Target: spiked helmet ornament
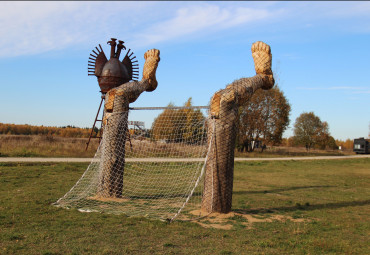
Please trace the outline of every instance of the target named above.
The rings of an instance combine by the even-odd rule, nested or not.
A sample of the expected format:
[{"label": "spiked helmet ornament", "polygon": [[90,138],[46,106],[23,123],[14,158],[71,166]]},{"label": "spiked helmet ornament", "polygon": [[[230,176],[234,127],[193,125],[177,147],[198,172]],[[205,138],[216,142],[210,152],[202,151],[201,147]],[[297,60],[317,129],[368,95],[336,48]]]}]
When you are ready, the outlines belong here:
[{"label": "spiked helmet ornament", "polygon": [[94,75],[97,77],[100,89],[102,93],[106,93],[111,89],[132,80],[137,80],[139,71],[138,62],[135,58],[136,58],[130,48],[121,62],[119,59],[121,54],[122,49],[126,50],[126,48],[123,41],[118,40],[118,45],[115,38],[110,38],[112,39],[106,43],[111,45],[110,57],[109,61],[108,61],[100,44],[99,43],[99,48],[95,47],[97,51],[93,50],[89,57],[88,66],[88,75]]}]

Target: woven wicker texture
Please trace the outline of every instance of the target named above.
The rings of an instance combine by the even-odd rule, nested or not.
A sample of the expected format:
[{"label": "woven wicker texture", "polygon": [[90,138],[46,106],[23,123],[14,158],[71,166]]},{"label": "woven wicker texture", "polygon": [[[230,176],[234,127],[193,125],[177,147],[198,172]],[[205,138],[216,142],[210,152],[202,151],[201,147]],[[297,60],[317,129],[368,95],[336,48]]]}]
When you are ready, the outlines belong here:
[{"label": "woven wicker texture", "polygon": [[213,125],[208,125],[208,140],[210,144],[206,165],[205,180],[202,202],[202,211],[209,213],[213,212],[226,213],[231,212],[232,202],[233,179],[234,161],[234,154],[236,138],[238,118],[238,108],[250,98],[257,89],[268,89],[272,87],[274,83],[271,67],[272,56],[270,50],[270,46],[262,42],[257,42],[252,45],[252,54],[255,64],[257,75],[250,78],[242,78],[235,81],[222,90],[217,91],[211,99],[210,114],[209,120],[213,121]]},{"label": "woven wicker texture", "polygon": [[272,73],[271,67],[272,63],[272,58],[271,53],[270,46],[264,43],[264,42],[259,41],[252,44],[252,56],[254,60],[255,68],[257,74],[260,74],[271,75]]},{"label": "woven wicker texture", "polygon": [[150,49],[152,50],[149,50],[144,54],[145,62],[143,70],[143,80],[148,80],[149,86],[149,88],[145,91],[151,91],[155,90],[158,84],[156,78],[156,71],[160,57],[159,58],[160,53],[159,50],[155,49]]},{"label": "woven wicker texture", "polygon": [[[163,122],[151,131],[144,144],[140,140],[133,142],[127,142],[129,134],[128,126],[129,104],[135,101],[143,91],[153,91],[158,85],[155,74],[160,59],[159,50],[153,49],[146,52],[144,56],[145,61],[142,81],[126,83],[107,92],[104,114],[103,139],[96,156],[84,175],[71,191],[58,201],[59,205],[66,207],[70,206],[82,208],[86,210],[102,211],[160,218],[176,217],[193,196],[200,198],[199,203],[192,203],[201,206],[201,211],[207,213],[215,212],[226,213],[230,212],[232,207],[232,200],[234,161],[234,154],[237,130],[238,117],[238,110],[253,94],[257,89],[271,89],[274,84],[273,74],[271,68],[272,58],[270,46],[262,42],[257,42],[252,45],[252,54],[257,74],[249,78],[243,78],[236,80],[214,94],[211,100],[208,118],[195,118],[190,109],[165,109],[174,112],[164,114]],[[168,157],[171,162],[178,157],[200,158],[202,163],[176,163],[166,164],[147,161],[138,164],[128,163],[129,157],[149,158],[159,152],[160,157]],[[166,146],[161,146],[162,134],[165,139]],[[200,183],[203,177],[204,185]]]}]

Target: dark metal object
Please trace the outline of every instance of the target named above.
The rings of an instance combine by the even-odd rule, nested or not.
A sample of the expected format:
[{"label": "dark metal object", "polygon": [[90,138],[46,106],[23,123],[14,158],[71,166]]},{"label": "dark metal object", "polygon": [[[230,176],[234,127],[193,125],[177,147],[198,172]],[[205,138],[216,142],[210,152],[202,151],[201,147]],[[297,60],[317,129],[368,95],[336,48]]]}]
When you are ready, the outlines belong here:
[{"label": "dark metal object", "polygon": [[[93,136],[94,129],[96,126],[96,122],[99,121],[102,123],[102,121],[104,116],[102,116],[102,119],[99,120],[98,118],[100,111],[102,105],[104,100],[105,100],[105,95],[104,93],[101,97],[101,100],[95,120],[90,133],[88,143],[87,141],[85,151],[87,151],[91,138],[99,138],[99,142],[101,141],[102,135],[102,126],[101,124],[100,132],[100,136],[94,137]],[[97,135],[99,133],[98,131]]]},{"label": "dark metal object", "polygon": [[133,60],[136,58],[131,51],[131,49],[128,50],[122,62],[119,59],[122,50],[126,50],[126,47],[123,45],[124,41],[119,40],[117,45],[116,39],[111,37],[111,41],[106,42],[111,45],[110,57],[109,61],[108,61],[100,44],[99,43],[99,48],[95,47],[96,51],[92,49],[92,53],[89,58],[88,65],[88,75],[94,75],[97,77],[100,88],[102,93],[106,93],[111,89],[127,82],[131,80],[137,80],[139,71],[138,68],[137,60]]},{"label": "dark metal object", "polygon": [[355,139],[354,140],[354,145],[353,151],[357,153],[355,154],[369,154],[370,152],[370,140],[364,139],[362,136],[361,138]]},{"label": "dark metal object", "polygon": [[111,45],[111,49],[110,58],[114,58],[115,57],[115,53],[116,41],[118,39],[112,38],[111,37],[111,41],[109,41],[106,43]]},{"label": "dark metal object", "polygon": [[[101,121],[98,118],[105,96],[106,92],[113,88],[130,81],[131,80],[136,80],[137,82],[139,72],[138,67],[137,60],[133,60],[136,58],[131,51],[131,49],[128,50],[125,56],[122,61],[119,60],[122,50],[126,50],[126,47],[123,45],[125,41],[118,40],[118,45],[115,38],[111,38],[111,40],[106,43],[111,45],[110,57],[109,62],[101,46],[99,43],[99,48],[95,47],[96,51],[93,49],[88,61],[88,75],[94,75],[97,77],[100,89],[102,94],[102,98],[99,107],[92,129],[90,133],[89,139],[86,145],[86,149],[87,151],[91,138],[95,138],[93,135],[96,122]],[[99,141],[102,136],[102,128],[100,132]]]},{"label": "dark metal object", "polygon": [[126,48],[123,44],[124,42],[120,40],[119,39],[119,44],[117,46],[117,51],[116,58],[118,58],[119,59],[121,51],[124,47],[125,50]]}]

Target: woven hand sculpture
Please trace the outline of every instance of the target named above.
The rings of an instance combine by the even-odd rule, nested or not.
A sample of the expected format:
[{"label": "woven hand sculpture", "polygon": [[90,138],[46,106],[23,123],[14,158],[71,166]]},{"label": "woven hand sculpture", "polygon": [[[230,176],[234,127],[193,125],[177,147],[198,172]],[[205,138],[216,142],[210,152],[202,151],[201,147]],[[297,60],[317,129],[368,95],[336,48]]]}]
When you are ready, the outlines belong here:
[{"label": "woven hand sculpture", "polygon": [[[104,73],[104,68],[108,69],[110,68],[103,67],[102,75],[106,74],[110,79],[98,77],[100,88],[103,81],[112,87],[106,93],[103,120],[103,138],[102,147],[104,152],[101,158],[103,170],[100,182],[99,191],[100,196],[105,197],[121,197],[123,186],[123,178],[125,163],[125,151],[119,145],[125,143],[128,133],[127,121],[128,117],[129,104],[134,102],[144,91],[150,92],[155,90],[158,84],[156,77],[156,72],[160,58],[160,51],[156,49],[151,49],[144,54],[145,62],[143,70],[143,77],[141,81],[131,81],[115,87],[114,84],[123,79],[124,75],[114,80],[109,74],[109,72]],[[121,71],[123,66],[128,66],[133,65],[126,54],[126,65],[119,65]],[[114,50],[112,45],[111,56],[120,56]],[[116,72],[122,74],[125,72]],[[130,75],[130,69],[128,69]],[[108,81],[112,81],[110,84]]]},{"label": "woven hand sculpture", "polygon": [[205,182],[202,203],[202,210],[207,213],[214,212],[227,213],[231,210],[232,200],[233,180],[234,158],[234,153],[237,129],[238,109],[245,102],[250,98],[257,89],[271,89],[274,84],[274,80],[271,65],[272,58],[270,46],[263,42],[257,41],[252,46],[252,55],[254,60],[256,75],[250,78],[242,78],[235,81],[229,85],[224,89],[217,91],[211,99],[210,112],[210,116],[208,126],[208,140],[211,144],[206,165]]}]

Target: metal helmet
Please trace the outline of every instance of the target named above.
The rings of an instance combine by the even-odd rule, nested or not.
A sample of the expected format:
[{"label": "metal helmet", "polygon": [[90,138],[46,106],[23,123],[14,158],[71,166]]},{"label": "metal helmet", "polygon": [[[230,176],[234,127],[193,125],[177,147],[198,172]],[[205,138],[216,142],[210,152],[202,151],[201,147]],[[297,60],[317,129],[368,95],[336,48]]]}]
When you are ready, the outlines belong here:
[{"label": "metal helmet", "polygon": [[108,61],[100,44],[98,49],[96,46],[97,53],[94,49],[89,57],[88,66],[88,75],[94,75],[97,77],[100,89],[102,93],[106,93],[111,89],[127,82],[138,79],[138,74],[139,70],[137,60],[133,60],[136,58],[133,54],[129,48],[125,56],[121,62],[119,59],[122,49],[126,50],[126,47],[122,44],[125,42],[119,40],[117,45],[116,40],[118,39],[112,38],[106,43],[111,45],[110,60]]}]

